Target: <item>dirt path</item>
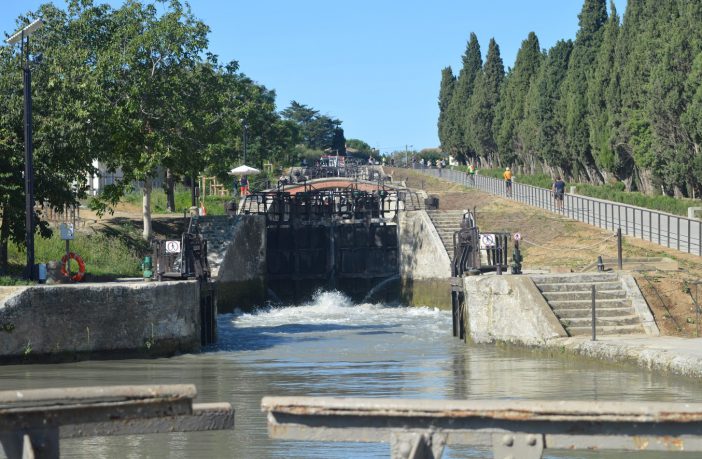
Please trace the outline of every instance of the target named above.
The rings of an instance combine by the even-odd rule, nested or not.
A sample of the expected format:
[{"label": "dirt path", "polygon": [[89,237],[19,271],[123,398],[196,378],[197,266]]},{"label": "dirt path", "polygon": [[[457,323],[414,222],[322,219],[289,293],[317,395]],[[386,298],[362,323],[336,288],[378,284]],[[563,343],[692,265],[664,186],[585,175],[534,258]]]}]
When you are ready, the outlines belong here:
[{"label": "dirt path", "polygon": [[[616,259],[616,239],[612,231],[607,231],[548,212],[435,178],[419,174],[407,169],[394,169],[393,180],[405,180],[409,187],[423,189],[430,194],[437,195],[440,200],[440,209],[452,210],[475,209],[480,230],[484,232],[498,231],[521,232],[525,269],[543,269],[559,272],[577,272],[587,269],[600,255],[604,258]],[[653,312],[662,334],[667,335],[693,337],[697,335],[697,317],[693,300],[702,281],[702,258],[680,252],[637,239],[625,237],[623,243],[623,254],[624,258],[666,257],[676,261],[680,269],[672,271],[649,270],[633,273]],[[699,293],[699,301],[702,302],[702,287]],[[702,336],[702,323],[699,332]]]}]

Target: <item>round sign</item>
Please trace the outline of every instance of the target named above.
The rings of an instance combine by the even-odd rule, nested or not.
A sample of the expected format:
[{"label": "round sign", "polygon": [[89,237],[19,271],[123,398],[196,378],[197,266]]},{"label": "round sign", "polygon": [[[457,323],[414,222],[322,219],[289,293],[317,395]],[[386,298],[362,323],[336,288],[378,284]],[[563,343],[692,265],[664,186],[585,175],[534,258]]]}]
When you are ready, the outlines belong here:
[{"label": "round sign", "polygon": [[166,253],[179,253],[180,251],[180,241],[166,241]]},{"label": "round sign", "polygon": [[521,239],[521,234],[518,232],[514,234],[513,237],[515,241],[520,241]]}]

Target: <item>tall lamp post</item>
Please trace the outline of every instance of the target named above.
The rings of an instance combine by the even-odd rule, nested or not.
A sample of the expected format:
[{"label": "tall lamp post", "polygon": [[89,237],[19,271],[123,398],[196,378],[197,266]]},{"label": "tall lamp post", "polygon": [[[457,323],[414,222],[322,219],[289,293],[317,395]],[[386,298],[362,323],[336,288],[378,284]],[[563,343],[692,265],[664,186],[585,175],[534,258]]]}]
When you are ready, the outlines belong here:
[{"label": "tall lamp post", "polygon": [[34,207],[33,184],[33,165],[32,158],[33,154],[32,129],[31,72],[29,54],[29,38],[31,34],[40,28],[43,24],[42,19],[37,19],[22,29],[18,31],[6,40],[8,44],[13,45],[19,42],[21,46],[21,55],[24,59],[23,66],[24,120],[25,155],[25,166],[24,175],[25,187],[26,235],[26,248],[27,256],[25,277],[30,280],[34,280],[34,220],[33,215]]},{"label": "tall lamp post", "polygon": [[247,144],[248,128],[249,126],[247,122],[242,120],[243,132],[243,153],[244,151],[243,158],[243,164],[246,164]]}]

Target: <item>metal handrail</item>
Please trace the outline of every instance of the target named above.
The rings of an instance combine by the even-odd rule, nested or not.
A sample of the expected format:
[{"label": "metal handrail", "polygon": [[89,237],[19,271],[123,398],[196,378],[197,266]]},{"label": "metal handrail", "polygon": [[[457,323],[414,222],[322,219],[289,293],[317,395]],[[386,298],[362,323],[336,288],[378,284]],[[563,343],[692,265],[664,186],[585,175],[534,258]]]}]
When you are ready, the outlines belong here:
[{"label": "metal handrail", "polygon": [[465,172],[451,169],[439,169],[423,168],[416,171],[424,174],[436,176],[465,186],[474,188],[562,215],[600,228],[614,230],[620,228],[624,234],[683,252],[702,256],[702,221],[635,206],[565,193],[563,209],[558,209],[555,204],[552,191],[548,189],[515,182],[512,186],[512,196],[508,197],[502,180],[477,174],[471,175]]}]

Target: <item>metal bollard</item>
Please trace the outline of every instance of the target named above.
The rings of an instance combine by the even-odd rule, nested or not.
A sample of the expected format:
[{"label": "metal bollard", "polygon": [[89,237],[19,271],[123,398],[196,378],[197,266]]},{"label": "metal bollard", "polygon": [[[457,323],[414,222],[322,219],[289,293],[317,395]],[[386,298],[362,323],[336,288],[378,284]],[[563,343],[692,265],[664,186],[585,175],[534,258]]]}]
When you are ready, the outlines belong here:
[{"label": "metal bollard", "polygon": [[596,341],[596,290],[595,285],[592,285],[591,289],[592,309],[592,341]]}]

